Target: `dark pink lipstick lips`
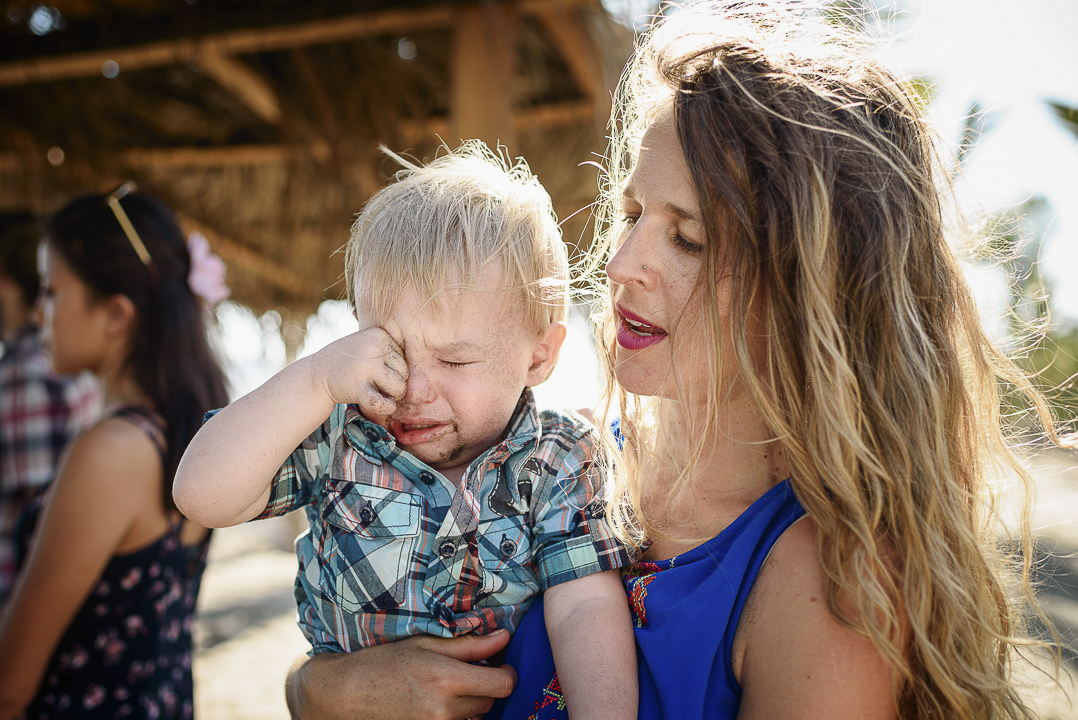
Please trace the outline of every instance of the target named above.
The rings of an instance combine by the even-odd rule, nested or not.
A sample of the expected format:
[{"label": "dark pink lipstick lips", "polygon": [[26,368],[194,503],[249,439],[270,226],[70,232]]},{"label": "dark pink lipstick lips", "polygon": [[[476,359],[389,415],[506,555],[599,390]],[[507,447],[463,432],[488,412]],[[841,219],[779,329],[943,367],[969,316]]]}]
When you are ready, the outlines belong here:
[{"label": "dark pink lipstick lips", "polygon": [[617,342],[624,348],[630,350],[642,350],[661,341],[667,337],[667,333],[662,328],[648,323],[638,316],[618,306],[617,311],[621,320],[617,335]]}]

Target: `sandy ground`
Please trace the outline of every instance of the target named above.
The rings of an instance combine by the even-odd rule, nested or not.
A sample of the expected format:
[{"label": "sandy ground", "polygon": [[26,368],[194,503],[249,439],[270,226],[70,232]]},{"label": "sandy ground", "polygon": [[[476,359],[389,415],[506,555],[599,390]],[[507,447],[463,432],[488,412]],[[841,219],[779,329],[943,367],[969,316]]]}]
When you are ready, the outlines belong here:
[{"label": "sandy ground", "polygon": [[210,559],[200,595],[194,666],[196,717],[200,720],[289,720],[283,690],[285,674],[292,662],[307,651],[309,646],[296,625],[292,586],[296,571],[296,561],[291,542],[301,516],[297,512],[293,516],[214,531]]},{"label": "sandy ground", "polygon": [[[216,531],[200,599],[195,658],[196,716],[201,720],[289,720],[282,684],[289,665],[307,650],[307,644],[295,624],[292,590],[295,568],[292,539],[302,528],[301,514]],[[1042,457],[1037,464],[1038,500],[1034,515],[1034,529],[1040,540],[1038,561],[1043,600],[1067,645],[1078,650],[1078,455],[1057,453]],[[1078,661],[1073,651],[1065,667],[1064,692],[1048,675],[1028,667],[1021,674],[1022,685],[1044,720],[1078,720]]]}]

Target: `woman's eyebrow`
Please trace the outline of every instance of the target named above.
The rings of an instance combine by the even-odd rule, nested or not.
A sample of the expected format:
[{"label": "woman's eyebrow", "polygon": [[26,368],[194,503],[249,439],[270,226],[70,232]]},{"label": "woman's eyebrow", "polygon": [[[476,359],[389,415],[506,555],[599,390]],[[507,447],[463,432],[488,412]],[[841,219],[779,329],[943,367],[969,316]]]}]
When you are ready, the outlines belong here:
[{"label": "woman's eyebrow", "polygon": [[702,220],[698,212],[686,209],[672,203],[666,203],[663,208],[670,214],[680,219],[690,222],[703,225]]},{"label": "woman's eyebrow", "polygon": [[[694,223],[699,225],[703,224],[701,216],[698,211],[688,209],[671,202],[663,203],[663,209],[666,213],[685,221]],[[639,202],[633,183],[630,180],[623,189],[622,194],[623,199]]]}]

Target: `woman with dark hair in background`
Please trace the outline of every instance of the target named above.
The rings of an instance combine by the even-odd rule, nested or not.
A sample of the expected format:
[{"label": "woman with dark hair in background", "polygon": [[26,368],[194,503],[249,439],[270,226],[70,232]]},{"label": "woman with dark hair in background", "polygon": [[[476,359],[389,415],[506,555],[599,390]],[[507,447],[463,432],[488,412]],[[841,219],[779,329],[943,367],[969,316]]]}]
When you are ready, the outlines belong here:
[{"label": "woman with dark hair in background", "polygon": [[36,257],[40,231],[32,215],[0,215],[0,338],[4,345],[0,357],[0,610],[4,606],[15,579],[16,524],[28,502],[51,481],[62,452],[69,441],[96,421],[100,403],[97,385],[90,375],[62,376],[53,372],[48,354],[42,343],[39,322],[34,309],[40,288]]},{"label": "woman with dark hair in background", "polygon": [[192,716],[191,633],[195,600],[205,563],[210,531],[185,520],[173,506],[171,488],[176,465],[206,411],[227,403],[224,376],[208,344],[203,305],[191,290],[192,253],[171,211],[158,199],[123,188],[108,196],[86,196],[73,201],[48,222],[42,246],[44,336],[57,372],[92,371],[104,386],[104,418],[70,445],[49,493],[24,526],[24,537],[34,532],[0,630],[0,719],[79,717],[141,717],[184,718]]}]

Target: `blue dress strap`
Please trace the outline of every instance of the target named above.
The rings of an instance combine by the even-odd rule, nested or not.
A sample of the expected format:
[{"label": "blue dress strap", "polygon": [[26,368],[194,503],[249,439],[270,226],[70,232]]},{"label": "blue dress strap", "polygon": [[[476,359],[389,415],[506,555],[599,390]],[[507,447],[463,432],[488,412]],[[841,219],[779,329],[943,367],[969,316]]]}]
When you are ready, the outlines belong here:
[{"label": "blue dress strap", "polygon": [[[624,578],[634,622],[638,654],[640,693],[639,718],[736,718],[742,692],[731,666],[733,641],[739,619],[754,582],[772,547],[787,529],[805,514],[787,480],[768,490],[714,539],[669,560],[640,563]],[[567,718],[567,713],[556,677],[540,598],[524,617],[509,645],[504,662],[516,668],[519,681],[510,698],[498,702],[486,718]]]}]

